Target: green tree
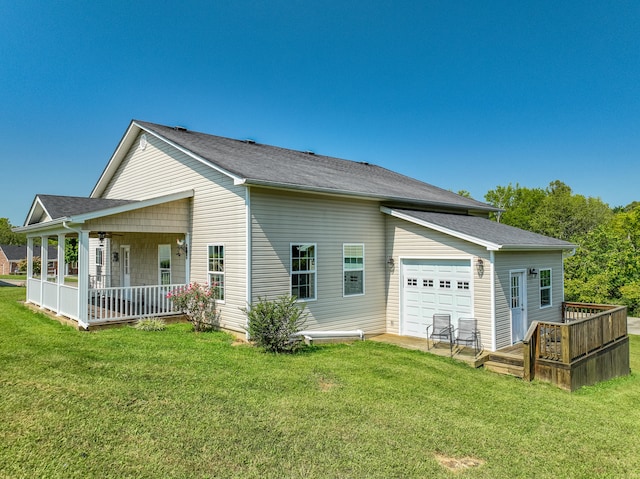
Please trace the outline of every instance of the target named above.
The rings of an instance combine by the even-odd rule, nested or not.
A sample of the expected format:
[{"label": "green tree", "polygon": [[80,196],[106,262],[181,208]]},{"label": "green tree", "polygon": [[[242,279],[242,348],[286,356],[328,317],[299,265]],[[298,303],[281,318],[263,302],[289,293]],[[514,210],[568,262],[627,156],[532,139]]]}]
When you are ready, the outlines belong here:
[{"label": "green tree", "polygon": [[612,209],[598,198],[587,198],[582,195],[573,194],[571,188],[563,182],[557,180],[550,183],[545,195],[531,220],[532,231],[549,236],[568,241],[574,241],[593,230],[600,225],[608,221],[613,215]]},{"label": "green tree", "polygon": [[25,234],[14,233],[12,230],[13,226],[9,222],[8,218],[0,218],[0,244],[11,245],[25,245],[27,242]]}]

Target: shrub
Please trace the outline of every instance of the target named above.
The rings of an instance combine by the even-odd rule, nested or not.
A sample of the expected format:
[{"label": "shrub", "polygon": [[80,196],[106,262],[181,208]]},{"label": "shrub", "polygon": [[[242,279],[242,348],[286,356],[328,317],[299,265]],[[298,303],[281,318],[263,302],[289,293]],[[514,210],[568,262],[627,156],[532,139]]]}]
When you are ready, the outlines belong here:
[{"label": "shrub", "polygon": [[134,327],[139,330],[146,331],[161,331],[166,328],[166,324],[164,320],[160,318],[139,318],[136,322]]},{"label": "shrub", "polygon": [[302,330],[307,316],[296,302],[295,297],[287,296],[282,296],[273,301],[269,301],[264,298],[259,298],[258,302],[243,310],[247,314],[248,322],[248,332],[251,339],[258,346],[269,352],[294,352],[305,344],[297,338],[293,338],[294,334]]},{"label": "shrub", "polygon": [[213,330],[219,328],[219,314],[216,308],[217,286],[206,286],[196,283],[192,283],[185,287],[178,288],[168,293],[167,297],[172,300],[177,309],[186,314],[189,320],[193,325],[194,330],[198,332]]}]

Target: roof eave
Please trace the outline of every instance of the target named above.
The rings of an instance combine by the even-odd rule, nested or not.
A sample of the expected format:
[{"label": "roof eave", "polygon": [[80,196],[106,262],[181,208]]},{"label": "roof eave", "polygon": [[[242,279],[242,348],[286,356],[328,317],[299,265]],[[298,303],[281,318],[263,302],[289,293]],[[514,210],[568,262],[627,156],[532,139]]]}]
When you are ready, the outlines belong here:
[{"label": "roof eave", "polygon": [[314,187],[296,184],[277,182],[247,178],[233,184],[237,185],[258,186],[268,188],[307,192],[312,193],[326,194],[343,197],[350,197],[369,200],[392,202],[409,203],[415,205],[448,208],[459,210],[492,212],[497,210],[490,206],[484,207],[480,205],[466,205],[451,203],[423,200],[407,197],[397,197],[386,195],[381,195],[328,188]]},{"label": "roof eave", "polygon": [[46,231],[62,227],[70,226],[79,227],[87,221],[103,217],[127,212],[139,209],[179,200],[189,198],[194,196],[194,189],[175,192],[160,196],[136,201],[117,206],[81,214],[57,218],[51,221],[44,223],[39,223],[12,229],[16,232],[25,233],[36,231]]}]

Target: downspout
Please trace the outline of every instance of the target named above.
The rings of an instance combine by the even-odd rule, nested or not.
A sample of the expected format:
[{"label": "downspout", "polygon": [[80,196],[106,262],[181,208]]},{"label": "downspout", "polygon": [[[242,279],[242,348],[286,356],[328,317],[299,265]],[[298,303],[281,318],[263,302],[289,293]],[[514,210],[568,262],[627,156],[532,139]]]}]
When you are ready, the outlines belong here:
[{"label": "downspout", "polygon": [[[246,228],[245,249],[246,247],[245,268],[245,276],[246,302],[248,308],[251,305],[252,299],[252,229],[251,206],[250,188],[245,185],[245,202]],[[248,317],[245,323],[246,339],[250,341],[250,336],[248,330]]]},{"label": "downspout", "polygon": [[496,343],[497,345],[496,337],[497,333],[496,310],[496,298],[495,277],[494,273],[495,259],[495,253],[492,249],[490,252],[490,275],[491,279],[490,283],[491,293],[491,314],[493,329],[492,333],[491,350],[496,352]]},{"label": "downspout", "polygon": [[79,325],[85,329],[89,329],[88,306],[88,261],[89,257],[88,250],[88,231],[70,227],[65,220],[62,222],[63,227],[78,234],[78,301],[77,305],[78,311],[78,316],[77,320]]}]

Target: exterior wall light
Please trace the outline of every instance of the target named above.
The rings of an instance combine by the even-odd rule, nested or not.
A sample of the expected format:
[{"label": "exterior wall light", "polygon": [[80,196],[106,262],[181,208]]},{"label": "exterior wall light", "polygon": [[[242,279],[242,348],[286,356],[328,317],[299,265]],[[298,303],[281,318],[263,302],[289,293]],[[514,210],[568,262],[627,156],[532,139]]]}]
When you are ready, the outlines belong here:
[{"label": "exterior wall light", "polygon": [[176,240],[177,246],[177,256],[179,256],[180,257],[183,253],[185,256],[185,258],[188,254],[188,247],[184,239],[178,239]]},{"label": "exterior wall light", "polygon": [[476,269],[479,277],[482,277],[484,273],[484,262],[482,258],[478,257],[476,259]]},{"label": "exterior wall light", "polygon": [[393,268],[395,264],[393,257],[389,257],[386,263],[388,267]]},{"label": "exterior wall light", "polygon": [[529,275],[536,277],[538,273],[538,270],[534,268],[529,268]]}]

